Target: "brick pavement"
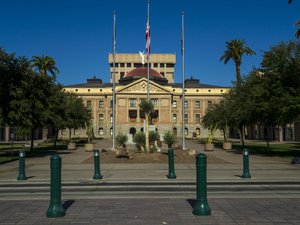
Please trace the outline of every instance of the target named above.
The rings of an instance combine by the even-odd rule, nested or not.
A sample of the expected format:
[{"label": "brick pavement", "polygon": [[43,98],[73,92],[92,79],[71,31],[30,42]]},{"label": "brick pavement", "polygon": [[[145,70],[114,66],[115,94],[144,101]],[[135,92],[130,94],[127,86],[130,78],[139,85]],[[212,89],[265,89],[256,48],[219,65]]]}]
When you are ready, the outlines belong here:
[{"label": "brick pavement", "polygon": [[276,224],[280,225],[287,224],[300,225],[300,199],[210,199],[209,202],[212,212],[212,216],[196,216],[192,214],[192,207],[193,201],[189,201],[182,199],[125,199],[79,200],[70,200],[63,202],[66,209],[66,216],[59,218],[47,218],[46,213],[49,203],[46,201],[0,201],[0,225],[23,224],[34,224],[41,225],[45,224],[66,225],[72,224],[76,225],[97,225],[161,225],[165,224],[172,225],[186,224],[184,225],[208,224],[212,225],[223,224],[231,225],[238,224],[250,224],[265,225]]}]

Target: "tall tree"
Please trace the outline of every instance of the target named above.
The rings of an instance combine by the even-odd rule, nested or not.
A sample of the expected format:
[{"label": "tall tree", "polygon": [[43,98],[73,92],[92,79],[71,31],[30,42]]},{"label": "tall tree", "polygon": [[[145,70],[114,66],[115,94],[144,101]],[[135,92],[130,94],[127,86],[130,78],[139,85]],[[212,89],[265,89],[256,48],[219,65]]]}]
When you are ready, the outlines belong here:
[{"label": "tall tree", "polygon": [[236,70],[236,81],[238,85],[240,84],[241,80],[241,76],[240,67],[242,63],[242,56],[245,55],[255,55],[255,52],[248,47],[246,45],[244,40],[240,39],[236,39],[226,42],[226,49],[220,59],[220,61],[224,61],[224,64],[227,64],[228,61],[232,60],[235,62]]},{"label": "tall tree", "polygon": [[3,49],[0,48],[0,124],[5,125],[14,126],[13,122],[15,118],[14,109],[12,102],[18,98],[22,93],[19,87],[25,82],[29,74],[32,72],[30,68],[30,62],[24,57],[17,57],[13,54],[6,53]]},{"label": "tall tree", "polygon": [[52,57],[48,56],[33,56],[32,62],[32,66],[34,69],[34,70],[39,72],[41,76],[42,75],[48,75],[49,72],[51,76],[56,77],[59,72],[59,70],[56,66],[56,62],[55,61]]},{"label": "tall tree", "polygon": [[[300,38],[300,27],[299,29],[300,25],[300,20],[298,20],[297,22],[296,20],[295,26],[298,27],[298,28],[295,33],[296,38]],[[292,0],[288,0],[289,5],[291,2],[292,4]]]},{"label": "tall tree", "polygon": [[149,116],[152,111],[153,111],[154,107],[154,105],[152,101],[150,100],[142,100],[142,101],[139,106],[141,111],[145,114],[146,127],[145,128],[146,144],[146,151],[149,152],[150,152],[149,143]]}]

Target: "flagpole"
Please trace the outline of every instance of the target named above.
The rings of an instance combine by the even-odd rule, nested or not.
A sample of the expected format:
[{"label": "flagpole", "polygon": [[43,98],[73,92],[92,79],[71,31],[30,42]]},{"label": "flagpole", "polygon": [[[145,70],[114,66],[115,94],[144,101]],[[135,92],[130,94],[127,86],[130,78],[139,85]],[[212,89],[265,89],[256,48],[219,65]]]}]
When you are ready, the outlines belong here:
[{"label": "flagpole", "polygon": [[182,149],[184,150],[186,149],[185,142],[185,71],[184,54],[184,12],[182,12],[182,30],[181,45],[182,63]]},{"label": "flagpole", "polygon": [[[147,99],[149,102],[150,98],[150,86],[149,82],[150,78],[150,69],[149,65],[150,59],[150,46],[148,46],[147,51]],[[147,26],[150,26],[149,21],[150,23],[150,0],[148,0],[148,7],[147,22]],[[148,39],[147,38],[146,43],[148,43]],[[149,36],[148,38],[150,38],[150,33]],[[148,31],[150,32],[150,28]]]},{"label": "flagpole", "polygon": [[113,15],[113,106],[112,104],[113,118],[112,125],[113,130],[112,135],[113,140],[112,141],[113,145],[112,147],[114,150],[115,146],[115,121],[116,123],[115,114],[115,100],[116,102],[115,95],[115,61],[116,43],[116,14],[114,10]]}]

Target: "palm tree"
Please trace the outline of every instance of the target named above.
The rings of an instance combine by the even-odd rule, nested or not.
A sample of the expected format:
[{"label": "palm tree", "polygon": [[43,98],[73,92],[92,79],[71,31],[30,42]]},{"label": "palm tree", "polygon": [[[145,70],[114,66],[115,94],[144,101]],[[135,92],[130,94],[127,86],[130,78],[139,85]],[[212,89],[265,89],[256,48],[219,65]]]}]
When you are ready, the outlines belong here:
[{"label": "palm tree", "polygon": [[[296,38],[300,38],[300,28],[298,28],[295,33]],[[295,26],[300,27],[300,20],[298,20],[295,24]],[[292,3],[292,0],[288,0],[288,3]]]},{"label": "palm tree", "polygon": [[48,71],[53,77],[57,77],[56,76],[59,72],[58,68],[56,67],[56,63],[54,59],[52,57],[48,56],[40,56],[42,57],[37,56],[33,56],[32,65],[33,68],[41,74],[39,75],[48,75]]},{"label": "palm tree", "polygon": [[247,55],[255,55],[255,52],[248,47],[246,45],[244,40],[240,39],[235,39],[228,42],[226,42],[226,49],[220,59],[220,61],[224,61],[224,64],[228,64],[226,63],[231,59],[235,62],[236,66],[236,81],[239,85],[241,80],[240,67],[242,63],[242,57],[244,54]]},{"label": "palm tree", "polygon": [[150,100],[142,100],[140,104],[139,105],[141,111],[144,112],[145,116],[146,124],[145,130],[146,142],[146,152],[150,152],[149,145],[149,114],[153,111],[154,107],[154,105],[152,101]]}]

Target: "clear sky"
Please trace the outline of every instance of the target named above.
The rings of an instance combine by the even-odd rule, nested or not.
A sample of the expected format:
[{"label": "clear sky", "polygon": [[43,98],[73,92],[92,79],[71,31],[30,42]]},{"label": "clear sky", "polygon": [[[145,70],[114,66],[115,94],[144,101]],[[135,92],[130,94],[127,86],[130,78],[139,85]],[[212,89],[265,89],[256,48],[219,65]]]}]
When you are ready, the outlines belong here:
[{"label": "clear sky", "polygon": [[[54,58],[60,71],[58,81],[64,85],[82,83],[94,75],[101,78],[105,82],[109,82],[109,72],[108,55],[112,50],[113,11],[116,11],[117,19],[117,53],[136,53],[145,49],[145,26],[147,14],[147,0],[6,0],[2,0],[0,6],[0,45],[8,52],[14,52],[19,56],[26,56],[30,58],[34,56],[48,55]],[[226,65],[219,60],[225,49],[225,42],[234,39],[245,39],[247,45],[256,52],[256,56],[244,57],[241,71],[243,75],[247,75],[254,66],[259,66],[262,58],[262,52],[268,50],[271,46],[283,41],[293,40],[295,29],[294,23],[300,18],[300,0],[294,0],[293,4],[288,4],[286,0],[151,0],[150,9],[151,39],[151,53],[176,53],[177,59],[175,70],[175,82],[182,82],[180,45],[181,33],[181,12],[185,11],[185,70],[186,78],[192,76],[200,79],[201,83],[229,86],[235,78],[235,70],[234,63],[230,62]]]}]

